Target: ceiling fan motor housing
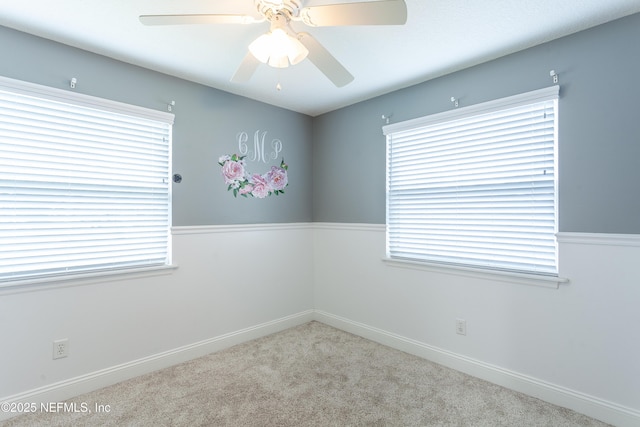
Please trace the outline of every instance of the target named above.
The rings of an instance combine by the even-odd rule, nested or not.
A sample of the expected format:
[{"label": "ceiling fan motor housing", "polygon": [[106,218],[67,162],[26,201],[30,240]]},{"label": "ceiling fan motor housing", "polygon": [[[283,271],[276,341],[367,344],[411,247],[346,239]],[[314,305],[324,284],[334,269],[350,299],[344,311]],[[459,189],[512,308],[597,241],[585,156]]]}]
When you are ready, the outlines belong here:
[{"label": "ceiling fan motor housing", "polygon": [[282,14],[286,16],[288,20],[297,17],[301,8],[301,2],[297,0],[255,0],[256,7],[259,13],[266,17],[269,20],[276,15]]}]

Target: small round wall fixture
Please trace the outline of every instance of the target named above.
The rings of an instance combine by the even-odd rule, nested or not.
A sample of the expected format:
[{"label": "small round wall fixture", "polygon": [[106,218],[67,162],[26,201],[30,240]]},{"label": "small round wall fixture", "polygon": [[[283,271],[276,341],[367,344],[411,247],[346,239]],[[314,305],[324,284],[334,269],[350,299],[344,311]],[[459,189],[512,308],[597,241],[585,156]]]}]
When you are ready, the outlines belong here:
[{"label": "small round wall fixture", "polygon": [[182,180],[182,176],[179,174],[174,174],[173,177],[173,182],[176,183],[181,183]]}]

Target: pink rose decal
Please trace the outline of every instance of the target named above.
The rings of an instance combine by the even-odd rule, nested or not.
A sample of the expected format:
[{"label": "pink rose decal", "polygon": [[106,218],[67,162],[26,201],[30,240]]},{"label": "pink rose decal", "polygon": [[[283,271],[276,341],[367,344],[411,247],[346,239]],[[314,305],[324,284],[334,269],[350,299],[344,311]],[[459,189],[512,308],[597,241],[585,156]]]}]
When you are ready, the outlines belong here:
[{"label": "pink rose decal", "polygon": [[279,167],[273,165],[267,173],[262,175],[249,173],[245,168],[244,156],[234,155],[224,155],[219,157],[218,163],[222,168],[221,172],[225,182],[228,186],[227,191],[233,191],[234,197],[240,196],[247,197],[264,198],[271,195],[275,195],[284,194],[284,189],[288,184],[288,174],[287,176],[288,165],[282,160]]},{"label": "pink rose decal", "polygon": [[222,168],[222,174],[225,180],[225,183],[230,184],[234,183],[236,181],[241,181],[244,177],[245,173],[244,166],[242,161],[227,160],[224,164]]},{"label": "pink rose decal", "polygon": [[251,193],[253,190],[253,185],[251,184],[247,184],[239,188],[239,190],[238,193],[246,197],[247,194],[251,194]]},{"label": "pink rose decal", "polygon": [[280,167],[272,166],[270,171],[267,173],[266,178],[269,186],[275,190],[283,190],[287,186],[288,182],[287,171]]},{"label": "pink rose decal", "polygon": [[253,189],[250,193],[255,197],[260,198],[264,198],[268,196],[271,191],[271,189],[266,179],[258,174],[254,174],[251,178],[251,182],[253,185]]}]

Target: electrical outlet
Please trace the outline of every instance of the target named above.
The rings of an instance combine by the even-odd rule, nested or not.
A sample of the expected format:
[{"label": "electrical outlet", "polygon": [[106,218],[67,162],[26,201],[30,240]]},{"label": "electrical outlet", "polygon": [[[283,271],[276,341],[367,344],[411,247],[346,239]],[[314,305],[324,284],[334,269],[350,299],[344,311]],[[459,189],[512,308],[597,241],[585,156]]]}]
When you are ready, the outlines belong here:
[{"label": "electrical outlet", "polygon": [[466,320],[462,319],[456,319],[456,333],[462,335],[466,335]]},{"label": "electrical outlet", "polygon": [[53,359],[57,359],[67,357],[68,353],[69,343],[67,338],[53,341]]}]

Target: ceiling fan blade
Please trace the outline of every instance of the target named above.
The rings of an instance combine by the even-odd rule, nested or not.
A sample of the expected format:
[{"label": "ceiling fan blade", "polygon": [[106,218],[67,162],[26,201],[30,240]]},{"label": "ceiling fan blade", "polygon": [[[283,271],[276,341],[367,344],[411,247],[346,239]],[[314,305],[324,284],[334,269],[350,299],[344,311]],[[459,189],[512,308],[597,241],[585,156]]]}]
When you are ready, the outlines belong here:
[{"label": "ceiling fan blade", "polygon": [[354,80],[354,77],[327,50],[314,38],[309,33],[298,33],[298,38],[303,45],[308,49],[309,53],[307,58],[338,87],[342,87]]},{"label": "ceiling fan blade", "polygon": [[248,52],[241,63],[239,67],[231,79],[232,82],[239,83],[243,83],[249,81],[252,76],[257,69],[261,62],[256,59],[254,55],[250,52]]},{"label": "ceiling fan blade", "polygon": [[174,25],[197,24],[248,24],[261,22],[265,19],[259,19],[249,15],[213,14],[185,14],[183,15],[143,15],[139,16],[140,22],[145,25]]},{"label": "ceiling fan blade", "polygon": [[406,5],[404,0],[381,0],[379,1],[374,1],[313,6],[303,8],[300,12],[303,22],[311,26],[335,26],[358,25],[401,25],[406,23],[407,17],[407,12]]}]

